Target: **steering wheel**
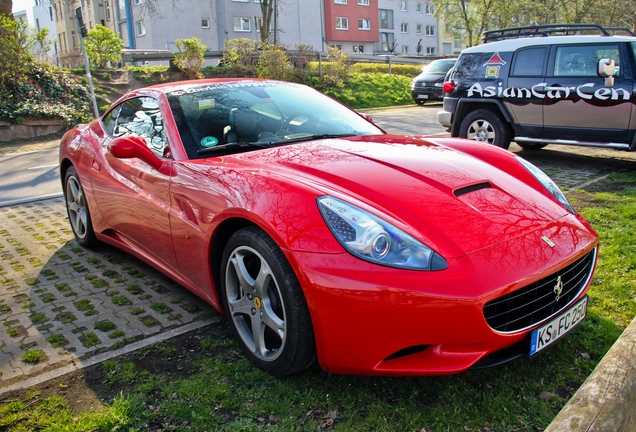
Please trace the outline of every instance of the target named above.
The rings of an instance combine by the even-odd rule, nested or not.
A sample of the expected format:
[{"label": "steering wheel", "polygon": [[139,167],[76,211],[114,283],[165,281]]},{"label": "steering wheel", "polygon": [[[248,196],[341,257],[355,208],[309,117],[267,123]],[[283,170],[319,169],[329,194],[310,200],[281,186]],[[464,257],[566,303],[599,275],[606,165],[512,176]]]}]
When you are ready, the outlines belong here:
[{"label": "steering wheel", "polygon": [[279,129],[276,134],[278,135],[281,131],[285,130],[295,118],[302,116],[306,116],[306,117],[310,118],[310,115],[304,112],[302,112],[298,111],[293,113],[286,118]]}]

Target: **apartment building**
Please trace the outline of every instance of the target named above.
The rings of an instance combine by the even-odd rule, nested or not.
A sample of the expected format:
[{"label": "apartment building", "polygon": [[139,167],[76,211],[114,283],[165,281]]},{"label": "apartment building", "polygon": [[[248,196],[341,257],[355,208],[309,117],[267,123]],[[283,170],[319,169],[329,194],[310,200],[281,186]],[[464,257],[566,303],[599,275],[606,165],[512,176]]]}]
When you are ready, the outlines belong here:
[{"label": "apartment building", "polygon": [[[194,2],[186,0],[50,0],[57,29],[57,40],[62,66],[77,67],[81,62],[75,15],[79,8],[87,32],[97,24],[101,24],[117,32],[124,42],[124,48],[143,50],[174,50],[176,39],[197,37],[212,51],[221,50],[226,40],[237,38],[261,39],[262,16],[260,0],[211,0],[203,2]],[[329,44],[353,53],[375,54],[390,53],[412,56],[439,55],[438,26],[429,0],[273,0],[275,13],[270,26],[270,41],[293,48],[302,42],[324,52]]]}]

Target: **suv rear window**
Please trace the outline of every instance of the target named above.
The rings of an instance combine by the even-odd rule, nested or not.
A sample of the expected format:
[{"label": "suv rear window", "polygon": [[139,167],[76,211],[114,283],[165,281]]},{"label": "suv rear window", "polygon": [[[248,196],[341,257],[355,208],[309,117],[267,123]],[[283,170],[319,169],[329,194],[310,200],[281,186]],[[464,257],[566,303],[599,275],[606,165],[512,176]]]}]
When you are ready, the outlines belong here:
[{"label": "suv rear window", "polygon": [[517,76],[543,76],[543,69],[546,52],[546,47],[536,47],[534,48],[526,49],[518,51],[514,63],[514,67],[512,75]]}]

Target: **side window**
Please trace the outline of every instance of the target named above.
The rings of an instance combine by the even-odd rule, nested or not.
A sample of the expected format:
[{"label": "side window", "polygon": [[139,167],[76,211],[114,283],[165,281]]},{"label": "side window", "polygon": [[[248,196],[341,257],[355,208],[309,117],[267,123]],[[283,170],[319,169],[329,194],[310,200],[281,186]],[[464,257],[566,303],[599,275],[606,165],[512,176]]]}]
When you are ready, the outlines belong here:
[{"label": "side window", "polygon": [[118,116],[122,106],[121,104],[111,110],[103,119],[104,129],[108,135],[113,136],[115,125],[116,127],[116,120]]},{"label": "side window", "polygon": [[165,150],[168,145],[158,102],[154,99],[149,97],[141,97],[127,100],[122,105],[117,118],[113,133],[115,137],[131,135],[138,136],[145,138],[149,148],[159,157],[164,156]]},{"label": "side window", "polygon": [[556,51],[554,70],[554,76],[597,76],[598,61],[604,58],[614,59],[616,63],[616,71],[618,76],[620,73],[620,59],[618,46],[614,44],[608,44],[606,45],[571,45],[558,47]]},{"label": "side window", "polygon": [[512,76],[523,76],[534,77],[543,76],[543,67],[546,54],[546,47],[537,47],[535,48],[526,49],[518,51],[515,57]]}]

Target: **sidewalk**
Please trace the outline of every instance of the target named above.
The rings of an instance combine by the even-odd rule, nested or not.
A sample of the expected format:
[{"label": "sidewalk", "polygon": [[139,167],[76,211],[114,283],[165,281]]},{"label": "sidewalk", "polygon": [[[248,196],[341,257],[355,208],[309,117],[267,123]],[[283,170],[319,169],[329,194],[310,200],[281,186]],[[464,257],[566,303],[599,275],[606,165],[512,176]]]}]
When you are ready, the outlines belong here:
[{"label": "sidewalk", "polygon": [[[0,320],[3,324],[0,334],[0,394],[22,383],[25,387],[32,383],[24,380],[63,367],[74,369],[85,366],[94,356],[105,353],[113,357],[121,354],[128,345],[153,337],[174,336],[181,328],[185,332],[219,319],[220,315],[209,306],[186,290],[146,264],[123,252],[105,245],[94,251],[81,248],[74,239],[68,223],[63,198],[57,198],[18,206],[0,208],[0,279],[2,286],[0,293]],[[27,361],[28,352],[40,359],[36,364]]]}]

